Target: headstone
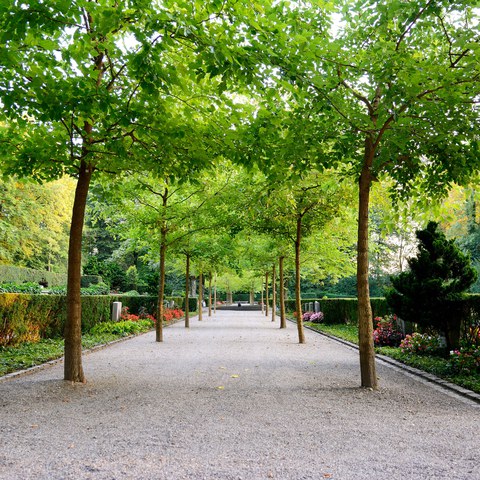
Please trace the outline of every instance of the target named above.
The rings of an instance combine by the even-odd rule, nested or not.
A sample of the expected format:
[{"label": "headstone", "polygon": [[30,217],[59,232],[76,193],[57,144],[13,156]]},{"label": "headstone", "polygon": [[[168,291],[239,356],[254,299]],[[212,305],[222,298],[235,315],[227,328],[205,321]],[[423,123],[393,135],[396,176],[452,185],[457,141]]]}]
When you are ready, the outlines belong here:
[{"label": "headstone", "polygon": [[120,302],[113,302],[112,309],[112,321],[114,322],[118,322],[120,318],[122,309],[122,303]]},{"label": "headstone", "polygon": [[309,302],[308,307],[308,311],[311,312],[313,311],[313,302]]},{"label": "headstone", "polygon": [[320,312],[320,303],[317,301],[315,301],[314,304],[314,312],[316,313]]}]

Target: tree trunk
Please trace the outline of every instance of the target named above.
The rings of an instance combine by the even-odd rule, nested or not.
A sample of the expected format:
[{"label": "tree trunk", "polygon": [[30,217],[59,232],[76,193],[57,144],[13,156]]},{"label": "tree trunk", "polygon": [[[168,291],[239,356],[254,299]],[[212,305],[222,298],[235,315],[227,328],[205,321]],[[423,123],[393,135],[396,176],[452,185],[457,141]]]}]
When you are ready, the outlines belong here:
[{"label": "tree trunk", "polygon": [[82,159],[75,193],[70,231],[68,259],[67,294],[67,318],[65,328],[64,367],[64,379],[68,381],[86,383],[82,365],[81,324],[82,319],[81,296],[81,259],[82,237],[86,204],[92,173],[92,167],[87,165]]},{"label": "tree trunk", "polygon": [[269,275],[268,270],[265,275],[265,286],[266,290],[265,301],[265,316],[268,317],[269,315],[269,289],[268,285]]},{"label": "tree trunk", "polygon": [[276,321],[275,320],[276,314],[276,270],[275,265],[274,263],[272,270],[272,322]]},{"label": "tree trunk", "polygon": [[279,259],[279,278],[280,300],[280,328],[286,328],[286,322],[285,299],[284,275],[284,258],[282,255]]},{"label": "tree trunk", "polygon": [[[164,309],[165,275],[165,266],[167,230],[167,225],[164,217],[163,217],[160,231],[161,235],[160,242],[160,266],[159,279],[158,300],[156,330],[156,342],[163,342],[163,331]],[[166,210],[168,198],[168,190],[166,187],[163,195],[162,196],[162,215],[164,215]]]},{"label": "tree trunk", "polygon": [[186,253],[186,274],[185,278],[186,282],[185,291],[185,328],[190,328],[189,319],[189,304],[190,282],[190,255]]},{"label": "tree trunk", "polygon": [[249,294],[249,304],[252,305],[254,304],[254,292],[253,288],[251,288]]},{"label": "tree trunk", "polygon": [[208,316],[211,317],[212,315],[212,274],[213,273],[209,272],[209,285],[208,304]]},{"label": "tree trunk", "polygon": [[373,321],[369,290],[368,236],[369,216],[369,201],[372,178],[371,168],[373,163],[374,151],[373,141],[368,135],[365,144],[365,153],[364,162],[359,182],[359,205],[358,228],[357,251],[357,285],[358,307],[359,342],[360,363],[361,375],[361,386],[376,389],[378,385],[377,380],[375,364],[375,356],[373,338]]},{"label": "tree trunk", "polygon": [[301,236],[302,218],[300,215],[297,219],[297,224],[295,246],[295,272],[296,276],[295,283],[296,312],[296,319],[299,342],[301,344],[305,343],[305,338],[302,317],[301,294],[300,287],[301,289],[300,272],[300,256]]},{"label": "tree trunk", "polygon": [[217,272],[215,272],[214,285],[214,314],[216,314],[217,300]]},{"label": "tree trunk", "polygon": [[163,342],[163,329],[164,307],[165,274],[166,233],[164,232],[164,228],[162,227],[160,246],[160,269],[159,276],[158,299],[157,311],[156,332],[156,342]]},{"label": "tree trunk", "polygon": [[203,275],[200,271],[199,278],[198,299],[198,320],[201,321],[203,320]]},{"label": "tree trunk", "polygon": [[263,315],[264,312],[264,290],[263,281],[262,281],[261,298],[261,309]]}]

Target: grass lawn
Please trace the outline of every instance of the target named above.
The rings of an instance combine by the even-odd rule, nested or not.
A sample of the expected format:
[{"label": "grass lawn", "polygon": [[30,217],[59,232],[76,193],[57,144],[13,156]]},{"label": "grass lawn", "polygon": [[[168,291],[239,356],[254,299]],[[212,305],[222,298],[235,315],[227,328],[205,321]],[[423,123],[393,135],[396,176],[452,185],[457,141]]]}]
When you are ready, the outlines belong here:
[{"label": "grass lawn", "polygon": [[[435,375],[446,380],[480,394],[480,374],[461,375],[452,372],[448,359],[435,356],[419,355],[404,353],[398,348],[388,347],[376,347],[376,352],[394,359],[405,364]],[[343,324],[333,325],[313,324],[309,322],[305,322],[306,325],[320,331],[353,343],[358,344],[358,328],[354,325],[347,325]]]},{"label": "grass lawn", "polygon": [[[37,365],[62,357],[64,348],[64,340],[60,338],[54,339],[45,339],[35,343],[26,343],[13,347],[0,347],[0,376]],[[83,349],[88,349],[98,345],[107,343],[121,337],[121,335],[109,334],[100,334],[94,335],[85,333],[82,337],[82,345]]]}]

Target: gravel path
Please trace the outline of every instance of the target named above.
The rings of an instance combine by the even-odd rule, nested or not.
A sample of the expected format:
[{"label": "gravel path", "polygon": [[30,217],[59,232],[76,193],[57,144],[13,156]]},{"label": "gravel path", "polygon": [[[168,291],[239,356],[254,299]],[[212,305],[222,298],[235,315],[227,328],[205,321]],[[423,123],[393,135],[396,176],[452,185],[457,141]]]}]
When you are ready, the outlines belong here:
[{"label": "gravel path", "polygon": [[63,364],[58,364],[34,373],[0,383],[0,479],[236,479],[324,479],[480,479],[479,454],[480,405],[408,376],[394,367],[378,364],[381,390],[374,392],[359,388],[358,352],[307,330],[307,345],[298,345],[294,324],[283,330],[258,312],[225,311],[199,322],[194,318],[188,331],[179,323],[165,330],[165,343],[157,344],[152,332],[84,356],[84,367],[88,381],[87,385],[73,385],[62,380]]}]

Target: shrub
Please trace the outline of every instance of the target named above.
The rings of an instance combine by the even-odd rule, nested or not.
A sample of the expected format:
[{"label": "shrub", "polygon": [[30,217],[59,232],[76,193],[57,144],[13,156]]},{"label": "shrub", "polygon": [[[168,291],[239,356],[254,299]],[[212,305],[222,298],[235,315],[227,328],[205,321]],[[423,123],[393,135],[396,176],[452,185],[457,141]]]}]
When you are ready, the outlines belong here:
[{"label": "shrub", "polygon": [[[102,282],[97,284],[91,284],[89,287],[81,288],[81,295],[87,296],[96,295],[108,295],[110,292],[109,286]],[[67,286],[61,286],[59,287],[50,288],[49,293],[53,295],[66,295],[67,291]]]},{"label": "shrub", "polygon": [[393,288],[387,292],[387,299],[389,304],[404,320],[417,323],[440,330],[445,333],[448,350],[459,346],[461,323],[465,316],[464,307],[465,293],[478,277],[476,271],[470,264],[470,259],[458,249],[454,239],[449,240],[439,229],[437,223],[429,222],[426,229],[417,231],[416,235],[419,242],[417,256],[408,260],[410,269],[391,278]]},{"label": "shrub", "polygon": [[310,317],[310,322],[315,323],[320,323],[324,320],[324,316],[323,312],[315,312],[317,313],[313,313]]},{"label": "shrub", "polygon": [[101,282],[97,284],[91,284],[89,287],[81,289],[81,295],[107,295],[110,293],[110,289],[108,285],[102,282]]},{"label": "shrub", "polygon": [[91,329],[91,333],[96,335],[99,334],[112,334],[124,336],[141,333],[150,330],[153,326],[153,322],[149,320],[143,319],[145,320],[131,321],[129,320],[117,322],[104,322],[96,325]]},{"label": "shrub", "polygon": [[306,322],[310,321],[310,317],[312,316],[313,312],[305,312],[304,314],[303,312],[302,319],[305,323]]},{"label": "shrub", "polygon": [[142,320],[148,320],[154,323],[157,321],[154,315],[148,313],[145,307],[141,307],[138,313],[138,315],[129,313],[129,307],[125,306],[122,309],[120,320],[123,321],[131,321],[138,322]]},{"label": "shrub", "polygon": [[406,335],[400,344],[400,348],[404,353],[408,353],[437,355],[443,352],[445,346],[444,344],[438,335],[432,335],[426,334],[414,333],[411,335]]},{"label": "shrub", "polygon": [[376,323],[376,328],[373,333],[373,338],[375,346],[390,346],[397,347],[400,343],[404,337],[403,333],[399,330],[398,325],[398,320],[396,315],[388,315],[384,317],[377,317],[374,319]]},{"label": "shrub", "polygon": [[4,283],[10,283],[21,284],[25,282],[33,282],[50,286],[64,285],[67,281],[67,275],[65,274],[56,273],[33,269],[8,265],[0,265],[0,280]]},{"label": "shrub", "polygon": [[166,308],[165,310],[164,308],[164,320],[167,322],[183,317],[184,313],[181,309],[170,309]]},{"label": "shrub", "polygon": [[470,375],[477,373],[480,373],[480,348],[479,344],[474,346],[465,346],[451,352],[450,353],[450,358],[449,365],[455,373]]},{"label": "shrub", "polygon": [[97,275],[82,275],[81,278],[81,287],[83,288],[87,288],[93,285],[96,285],[104,282],[101,276]]},{"label": "shrub", "polygon": [[20,284],[14,283],[4,283],[0,285],[0,293],[17,293],[36,294],[40,294],[42,291],[42,287],[38,283],[32,282],[25,282]]},{"label": "shrub", "polygon": [[122,295],[129,296],[138,296],[140,295],[138,291],[134,290],[132,290],[130,291],[126,292]]}]

